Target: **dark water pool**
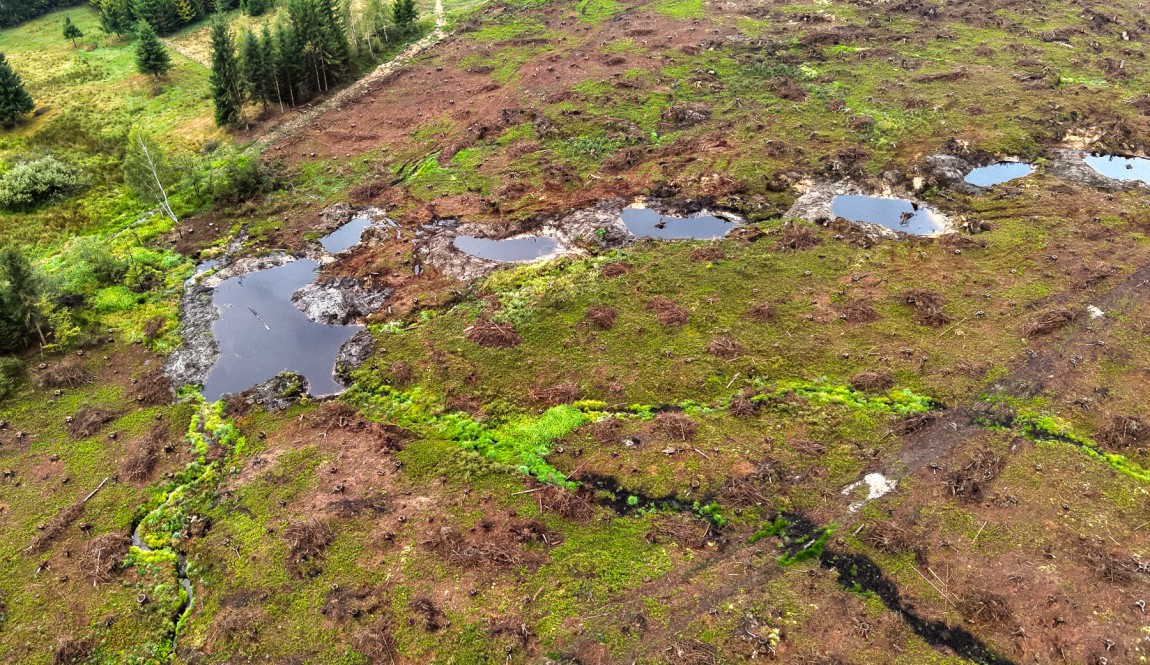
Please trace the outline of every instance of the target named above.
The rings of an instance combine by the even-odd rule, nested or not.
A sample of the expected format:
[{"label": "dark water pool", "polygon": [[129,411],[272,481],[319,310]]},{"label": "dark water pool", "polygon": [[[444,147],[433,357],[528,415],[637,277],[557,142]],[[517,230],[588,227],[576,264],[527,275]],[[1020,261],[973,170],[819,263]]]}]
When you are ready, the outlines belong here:
[{"label": "dark water pool", "polygon": [[356,217],[351,220],[330,234],[320,239],[320,243],[326,251],[336,254],[360,243],[363,232],[372,225],[372,220],[367,217]]},{"label": "dark water pool", "polygon": [[682,218],[659,214],[649,209],[641,208],[625,208],[622,212],[622,221],[633,236],[666,239],[712,239],[722,237],[736,227],[736,223],[713,216],[705,216]]},{"label": "dark water pool", "polygon": [[1001,162],[977,168],[966,175],[965,182],[980,187],[989,187],[1031,175],[1036,170],[1032,165],[1022,162]]},{"label": "dark water pool", "polygon": [[1135,157],[1124,157],[1109,155],[1087,155],[1084,160],[1089,166],[1099,173],[1109,178],[1126,181],[1141,181],[1150,185],[1150,159]]},{"label": "dark water pool", "polygon": [[895,231],[918,235],[933,235],[945,229],[945,219],[939,214],[925,207],[904,199],[859,195],[839,195],[834,197],[831,204],[833,214],[851,221],[870,223],[880,225]]},{"label": "dark water pool", "polygon": [[297,372],[308,379],[311,395],[318,396],[338,393],[343,389],[331,376],[340,346],[363,327],[326,325],[310,321],[291,301],[292,293],[315,280],[317,264],[310,260],[298,260],[284,265],[228,279],[214,290],[213,302],[220,312],[211,329],[219,345],[219,357],[204,382],[203,395],[209,401],[217,400],[226,393],[237,393],[274,377],[285,370]]},{"label": "dark water pool", "polygon": [[522,262],[535,260],[552,254],[557,246],[557,241],[551,238],[540,236],[499,240],[488,239],[471,236],[459,236],[454,239],[453,244],[460,251],[479,258],[504,262]]}]

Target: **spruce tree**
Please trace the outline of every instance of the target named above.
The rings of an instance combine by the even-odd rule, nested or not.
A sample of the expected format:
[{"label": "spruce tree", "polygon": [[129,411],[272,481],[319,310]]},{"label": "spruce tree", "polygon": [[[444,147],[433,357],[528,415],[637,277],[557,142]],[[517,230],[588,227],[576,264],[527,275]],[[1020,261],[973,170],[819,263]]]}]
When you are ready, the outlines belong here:
[{"label": "spruce tree", "polygon": [[321,50],[324,66],[329,73],[331,79],[325,86],[325,90],[344,76],[348,72],[350,61],[350,50],[347,34],[347,29],[342,20],[339,13],[332,0],[316,0],[321,29]]},{"label": "spruce tree", "polygon": [[393,7],[393,22],[398,30],[403,34],[409,33],[412,29],[417,18],[417,11],[413,0],[395,0]]},{"label": "spruce tree", "polygon": [[294,30],[290,25],[281,22],[277,24],[275,36],[275,54],[274,67],[282,99],[293,108],[303,99],[299,97],[300,85],[303,79],[304,58],[301,44]]},{"label": "spruce tree", "polygon": [[180,22],[174,0],[134,0],[133,13],[138,21],[146,21],[161,35],[168,34],[178,26]]},{"label": "spruce tree", "polygon": [[250,100],[260,102],[265,112],[268,105],[267,84],[269,76],[267,67],[263,57],[263,52],[258,39],[250,29],[245,32],[240,42],[239,55],[239,62],[241,78],[245,92]]},{"label": "spruce tree", "polygon": [[6,127],[12,127],[20,117],[32,111],[34,106],[31,96],[27,93],[19,76],[11,67],[3,53],[0,53],[0,121]]},{"label": "spruce tree", "polygon": [[170,69],[171,61],[166,49],[160,41],[151,25],[145,22],[140,22],[138,31],[135,55],[138,72],[142,74],[149,74],[156,78],[163,75]]},{"label": "spruce tree", "polygon": [[119,36],[130,30],[133,22],[132,10],[129,0],[99,0],[98,6],[101,28],[107,33]]},{"label": "spruce tree", "polygon": [[173,6],[174,6],[176,15],[182,25],[191,22],[197,15],[196,10],[188,0],[174,0]]},{"label": "spruce tree", "polygon": [[5,352],[17,351],[28,345],[34,338],[34,333],[41,332],[42,316],[36,304],[41,294],[40,283],[30,262],[20,250],[10,246],[0,248],[0,351]]},{"label": "spruce tree", "polygon": [[72,22],[71,18],[66,16],[63,28],[63,36],[67,39],[71,39],[74,48],[76,45],[76,39],[83,37],[82,31]]},{"label": "spruce tree", "polygon": [[273,99],[279,104],[281,114],[284,110],[284,98],[281,86],[281,77],[278,69],[277,54],[273,37],[269,26],[265,22],[259,41],[261,54],[260,56],[264,63],[265,75],[264,89],[266,98],[270,103]]},{"label": "spruce tree", "polygon": [[211,57],[212,63],[210,81],[215,112],[215,123],[220,126],[234,125],[239,119],[242,108],[242,98],[240,94],[239,75],[233,39],[226,21],[222,15],[217,14],[212,20],[211,29]]}]

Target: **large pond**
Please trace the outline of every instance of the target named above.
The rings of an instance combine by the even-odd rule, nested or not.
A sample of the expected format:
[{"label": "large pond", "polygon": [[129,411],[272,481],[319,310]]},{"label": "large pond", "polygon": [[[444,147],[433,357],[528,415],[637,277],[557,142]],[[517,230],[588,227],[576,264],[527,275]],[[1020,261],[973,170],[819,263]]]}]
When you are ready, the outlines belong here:
[{"label": "large pond", "polygon": [[989,187],[1031,175],[1035,170],[1035,166],[1022,162],[1001,162],[974,169],[966,175],[965,182],[980,187]]},{"label": "large pond", "polygon": [[505,262],[524,262],[538,260],[554,253],[558,245],[554,238],[539,236],[496,240],[467,236],[459,236],[454,239],[453,244],[457,249],[467,254],[484,259]]},{"label": "large pond", "polygon": [[1084,162],[1099,173],[1109,178],[1126,181],[1141,181],[1150,185],[1150,159],[1135,157],[1124,157],[1109,155],[1087,155]]},{"label": "large pond", "polygon": [[833,214],[851,221],[877,224],[895,231],[918,235],[934,235],[946,229],[946,222],[943,216],[925,207],[904,199],[879,197],[864,195],[838,195],[832,200],[831,207]]},{"label": "large pond", "polygon": [[645,208],[625,208],[622,212],[622,221],[631,234],[638,237],[665,239],[713,239],[723,237],[737,226],[734,222],[710,215],[684,218],[662,215]]},{"label": "large pond", "polygon": [[[219,347],[219,356],[204,381],[203,394],[208,401],[218,400],[226,393],[237,393],[264,382],[285,371],[292,371],[307,378],[311,396],[334,395],[343,389],[333,378],[335,361],[342,345],[364,327],[321,324],[312,321],[291,301],[295,291],[314,282],[319,264],[309,259],[299,259],[283,265],[241,275],[226,280],[213,290],[213,303],[220,315],[211,328]],[[366,218],[356,218],[319,241],[328,252],[337,253],[357,244],[371,221]]]},{"label": "large pond", "polygon": [[285,371],[292,371],[307,377],[311,396],[333,395],[343,390],[333,377],[334,364],[340,347],[363,326],[329,325],[313,322],[291,302],[292,293],[315,280],[318,263],[302,258],[284,265],[239,276],[224,281],[214,290],[213,301],[219,312],[219,317],[212,325],[213,334],[219,345],[219,356],[204,382],[203,393],[206,400],[215,401],[227,393],[237,393],[268,380]]}]

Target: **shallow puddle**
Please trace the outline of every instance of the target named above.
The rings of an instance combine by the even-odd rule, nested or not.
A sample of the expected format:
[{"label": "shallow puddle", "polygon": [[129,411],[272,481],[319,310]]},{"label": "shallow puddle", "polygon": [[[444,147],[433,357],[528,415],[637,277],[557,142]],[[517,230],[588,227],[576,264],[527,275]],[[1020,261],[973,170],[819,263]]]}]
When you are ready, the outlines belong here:
[{"label": "shallow puddle", "polygon": [[1135,157],[1124,157],[1109,155],[1087,155],[1084,159],[1087,164],[1097,172],[1109,178],[1126,181],[1141,181],[1150,185],[1150,159]]},{"label": "shallow puddle", "polygon": [[685,218],[680,218],[659,214],[647,208],[625,208],[622,212],[622,221],[633,236],[666,239],[713,239],[723,237],[736,227],[736,223],[713,216],[704,216]]},{"label": "shallow puddle", "polygon": [[213,323],[212,331],[219,345],[219,356],[204,382],[203,395],[209,401],[217,400],[226,393],[237,393],[270,379],[284,371],[293,371],[308,378],[310,395],[317,396],[339,393],[342,389],[332,376],[335,360],[341,346],[364,327],[329,325],[312,322],[291,302],[292,295],[298,289],[314,281],[318,264],[310,260],[298,260],[284,265],[227,279],[214,290],[213,301],[219,312],[219,318]]},{"label": "shallow puddle", "polygon": [[358,244],[361,240],[363,232],[372,225],[372,220],[364,216],[354,218],[330,234],[320,239],[321,244],[325,250],[333,254],[337,254]]},{"label": "shallow puddle", "polygon": [[989,187],[1031,175],[1036,170],[1032,165],[1022,162],[1001,162],[977,168],[966,175],[965,182],[980,187]]},{"label": "shallow puddle", "polygon": [[496,240],[467,236],[459,236],[454,239],[453,244],[455,248],[469,255],[484,259],[505,262],[523,262],[536,260],[550,255],[554,253],[558,245],[555,239],[541,236]]},{"label": "shallow puddle", "polygon": [[938,233],[946,228],[945,219],[942,215],[904,199],[890,198],[862,195],[838,195],[832,200],[831,207],[834,215],[853,221],[877,224],[895,231],[918,235],[932,235]]},{"label": "shallow puddle", "polygon": [[219,260],[207,260],[197,265],[193,277],[201,275],[219,266]]}]

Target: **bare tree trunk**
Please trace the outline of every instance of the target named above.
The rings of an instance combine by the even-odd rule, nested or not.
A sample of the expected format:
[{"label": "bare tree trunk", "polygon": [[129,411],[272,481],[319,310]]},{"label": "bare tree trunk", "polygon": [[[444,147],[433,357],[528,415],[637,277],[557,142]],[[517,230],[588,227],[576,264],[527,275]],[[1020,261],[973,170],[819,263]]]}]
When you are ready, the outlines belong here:
[{"label": "bare tree trunk", "polygon": [[157,165],[142,135],[137,134],[137,138],[141,151],[145,158],[147,166],[153,177],[159,194],[159,203],[162,211],[176,223],[180,222],[179,221],[172,209],[164,187],[159,176]]}]

